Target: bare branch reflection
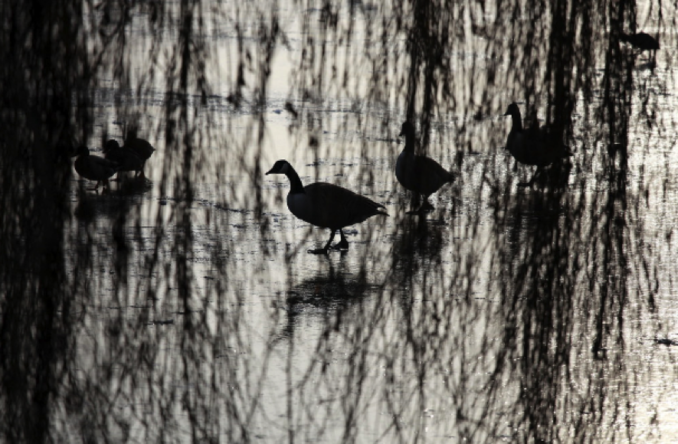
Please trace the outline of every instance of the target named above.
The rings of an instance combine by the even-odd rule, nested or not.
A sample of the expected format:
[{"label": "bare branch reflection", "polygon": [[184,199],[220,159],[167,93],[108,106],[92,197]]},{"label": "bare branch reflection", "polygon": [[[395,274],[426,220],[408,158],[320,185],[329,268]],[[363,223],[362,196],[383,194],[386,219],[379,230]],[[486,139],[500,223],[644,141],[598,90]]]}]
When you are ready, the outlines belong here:
[{"label": "bare branch reflection", "polygon": [[[675,5],[641,1],[518,1],[496,2],[279,0],[274,2],[10,0],[0,3],[1,98],[0,107],[0,440],[8,442],[458,442],[668,442],[674,437],[676,315],[674,223],[678,202],[675,172]],[[351,250],[306,254],[327,234],[286,209],[287,184],[264,174],[278,158],[297,166],[303,183],[324,182],[346,188],[384,206],[390,217],[342,227]],[[506,108],[516,102],[525,130],[547,126],[538,148],[573,154],[534,163],[517,156]],[[435,169],[415,168],[419,188],[396,176],[396,162],[403,149],[439,163]],[[85,146],[90,156],[107,157],[112,164],[102,177],[85,166]],[[403,121],[415,126],[417,144],[404,145],[398,137]],[[156,150],[133,154],[134,141],[145,140]],[[422,195],[432,203],[409,215]],[[105,191],[94,183],[109,180]]]}]

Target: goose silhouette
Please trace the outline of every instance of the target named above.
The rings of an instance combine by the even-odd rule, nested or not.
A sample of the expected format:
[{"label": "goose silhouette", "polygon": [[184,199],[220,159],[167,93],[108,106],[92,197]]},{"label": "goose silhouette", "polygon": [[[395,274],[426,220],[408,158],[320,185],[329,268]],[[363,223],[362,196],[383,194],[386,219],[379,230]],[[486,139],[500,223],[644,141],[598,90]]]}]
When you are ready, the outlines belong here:
[{"label": "goose silhouette", "polygon": [[531,166],[537,166],[537,170],[529,182],[525,183],[519,183],[519,186],[532,186],[540,171],[545,167],[553,163],[562,159],[573,155],[569,148],[560,141],[556,141],[551,129],[548,125],[540,126],[536,120],[530,128],[524,128],[523,125],[520,110],[516,103],[510,103],[504,116],[512,116],[512,126],[507,138],[506,144],[506,148],[511,154],[517,162]]},{"label": "goose silhouette", "polygon": [[[129,149],[137,155],[142,160],[144,168],[146,162],[151,156],[155,152],[155,148],[146,140],[133,136],[125,139],[124,143],[124,147]],[[139,175],[141,178],[145,178],[143,167]]]},{"label": "goose silhouette", "polygon": [[[127,169],[121,169],[121,171],[136,171],[135,177],[145,178],[144,168],[146,162],[156,150],[147,140],[136,137],[136,130],[131,130],[126,138],[122,148],[116,140],[112,139],[108,140],[104,146],[104,152],[107,158],[110,156],[112,160],[120,162],[122,167]],[[137,161],[132,155],[139,159]]]},{"label": "goose silhouette", "polygon": [[[330,229],[331,234],[329,239],[323,248],[308,251],[313,254],[326,254],[330,249],[341,250],[347,250],[349,245],[343,232],[344,227],[360,223],[373,216],[378,215],[388,216],[383,205],[377,203],[368,198],[336,185],[320,182],[303,186],[299,176],[290,163],[285,160],[278,160],[266,174],[285,174],[289,180],[291,187],[287,197],[287,205],[290,212],[298,218],[315,226]],[[337,230],[339,231],[341,239],[336,245],[330,246]]]},{"label": "goose silhouette", "polygon": [[108,160],[118,164],[118,172],[128,171],[132,171],[136,172],[135,177],[144,172],[143,171],[145,161],[134,151],[128,147],[121,147],[117,141],[113,139],[106,141],[103,149],[105,157]]},{"label": "goose silhouette", "polygon": [[77,158],[74,163],[75,171],[81,176],[89,180],[96,181],[96,186],[91,190],[98,190],[99,185],[102,183],[105,190],[108,188],[108,179],[118,171],[119,165],[116,163],[98,156],[90,155],[89,149],[83,145],[78,147],[76,152]]},{"label": "goose silhouette", "polygon": [[400,136],[405,136],[405,147],[397,159],[395,171],[396,177],[402,186],[411,191],[423,196],[423,201],[418,210],[409,211],[408,214],[415,214],[432,210],[433,206],[428,202],[428,197],[439,190],[444,184],[454,182],[455,175],[444,168],[436,161],[428,157],[421,155],[415,155],[415,149],[416,139],[414,126],[411,122],[407,121],[402,124]]}]

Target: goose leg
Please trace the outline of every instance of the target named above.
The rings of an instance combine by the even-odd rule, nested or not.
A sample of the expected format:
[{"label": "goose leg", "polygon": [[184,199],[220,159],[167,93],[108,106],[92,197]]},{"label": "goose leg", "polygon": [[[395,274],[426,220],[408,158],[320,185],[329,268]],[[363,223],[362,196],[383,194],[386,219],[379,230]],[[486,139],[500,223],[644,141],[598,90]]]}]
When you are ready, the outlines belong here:
[{"label": "goose leg", "polygon": [[428,200],[429,195],[425,195],[423,199],[422,205],[420,206],[419,211],[421,213],[433,211],[434,207]]},{"label": "goose leg", "polygon": [[336,250],[347,250],[349,249],[349,245],[344,234],[342,229],[339,229],[339,231],[341,238],[340,242],[338,243],[334,246],[332,248]]},{"label": "goose leg", "polygon": [[308,253],[313,254],[327,254],[335,235],[335,230],[331,229],[331,233],[330,237],[328,241],[323,248],[311,250],[308,250]]},{"label": "goose leg", "polygon": [[423,215],[423,214],[434,210],[434,208],[432,204],[428,201],[428,195],[424,195],[423,197],[423,201],[419,207],[418,209],[409,211],[405,214],[412,215]]}]

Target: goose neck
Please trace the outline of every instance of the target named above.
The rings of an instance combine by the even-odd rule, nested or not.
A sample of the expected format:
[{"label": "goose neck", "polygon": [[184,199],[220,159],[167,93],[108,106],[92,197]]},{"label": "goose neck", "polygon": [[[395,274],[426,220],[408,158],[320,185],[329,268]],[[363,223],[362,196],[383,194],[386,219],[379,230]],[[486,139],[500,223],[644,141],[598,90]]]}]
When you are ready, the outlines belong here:
[{"label": "goose neck", "polygon": [[286,173],[285,173],[289,180],[291,186],[290,193],[304,193],[304,188],[300,178],[298,174],[290,164]]},{"label": "goose neck", "polygon": [[512,120],[512,125],[514,129],[519,131],[523,129],[522,120],[521,115],[519,110],[517,110],[511,114]]},{"label": "goose neck", "polygon": [[407,132],[405,138],[405,146],[403,150],[404,152],[413,153],[415,152],[415,137],[413,133],[411,132]]}]

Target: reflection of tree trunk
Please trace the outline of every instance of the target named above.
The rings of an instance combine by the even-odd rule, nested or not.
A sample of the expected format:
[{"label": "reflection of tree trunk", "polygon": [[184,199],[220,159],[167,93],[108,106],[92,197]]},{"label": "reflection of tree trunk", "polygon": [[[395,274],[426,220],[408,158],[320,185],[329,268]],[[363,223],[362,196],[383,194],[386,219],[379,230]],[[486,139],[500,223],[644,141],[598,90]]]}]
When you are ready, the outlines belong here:
[{"label": "reflection of tree trunk", "polygon": [[[606,63],[603,104],[609,133],[607,154],[608,192],[602,215],[601,238],[603,253],[600,273],[601,277],[599,306],[595,321],[595,335],[592,347],[593,354],[600,357],[606,347],[606,339],[610,329],[605,327],[611,315],[615,320],[621,313],[614,313],[613,309],[622,310],[626,302],[627,284],[627,270],[625,249],[627,197],[626,193],[628,165],[628,126],[633,90],[633,59],[624,56],[620,49],[618,37],[624,32],[625,17],[630,9],[633,23],[635,23],[634,3],[622,1],[610,3],[610,15],[616,19],[611,20],[610,43],[606,56]],[[621,337],[616,339],[622,347]]]},{"label": "reflection of tree trunk", "polygon": [[[5,2],[0,7],[3,22],[12,26],[0,34],[0,46],[4,52],[3,68],[0,72],[0,85],[13,85],[0,97],[3,125],[0,147],[3,159],[0,163],[1,214],[0,232],[0,275],[1,302],[0,345],[1,401],[3,405],[2,431],[9,442],[50,442],[51,422],[58,396],[64,394],[60,388],[68,372],[73,338],[69,335],[72,295],[68,288],[64,259],[64,229],[68,216],[67,192],[71,178],[70,149],[74,133],[71,128],[74,118],[82,119],[82,130],[86,131],[88,119],[85,114],[74,116],[72,110],[74,97],[86,106],[87,80],[78,78],[75,73],[88,73],[80,63],[85,55],[80,45],[79,34],[81,30],[69,12],[73,5],[68,2]],[[84,288],[87,278],[85,269],[74,271],[73,279]],[[30,42],[30,57],[22,50],[24,42]]]}]

